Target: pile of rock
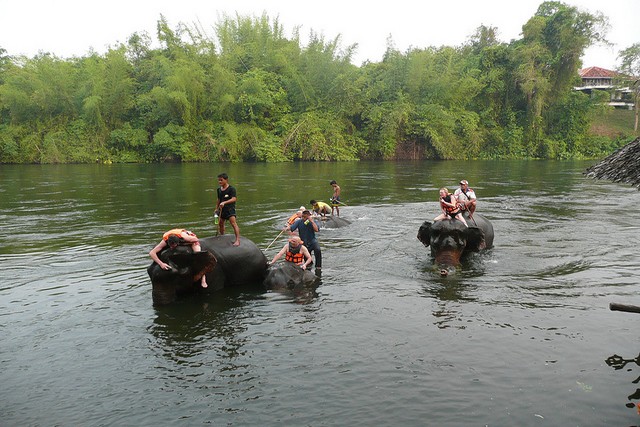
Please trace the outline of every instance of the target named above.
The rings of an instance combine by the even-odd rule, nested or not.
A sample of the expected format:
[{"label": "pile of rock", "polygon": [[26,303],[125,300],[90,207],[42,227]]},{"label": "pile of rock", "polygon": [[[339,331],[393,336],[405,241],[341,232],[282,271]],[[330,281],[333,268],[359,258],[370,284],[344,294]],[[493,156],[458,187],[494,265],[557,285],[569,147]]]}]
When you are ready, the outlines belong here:
[{"label": "pile of rock", "polygon": [[587,176],[592,178],[609,180],[615,182],[620,182],[627,183],[640,188],[640,137],[633,141],[584,171]]}]

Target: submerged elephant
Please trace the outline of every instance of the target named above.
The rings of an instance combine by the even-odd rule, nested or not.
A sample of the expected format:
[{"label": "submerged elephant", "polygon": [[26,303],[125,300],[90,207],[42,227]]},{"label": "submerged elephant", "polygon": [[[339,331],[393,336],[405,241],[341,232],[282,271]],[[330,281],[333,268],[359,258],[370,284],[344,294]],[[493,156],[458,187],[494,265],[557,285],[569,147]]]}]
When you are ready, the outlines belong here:
[{"label": "submerged elephant", "polygon": [[344,227],[352,223],[350,221],[340,217],[331,215],[333,216],[328,216],[321,219],[321,224],[322,228],[332,229]]},{"label": "submerged elephant", "polygon": [[264,285],[267,290],[280,290],[299,291],[311,289],[315,289],[320,284],[320,278],[314,274],[309,270],[305,270],[292,262],[286,261],[279,263],[273,264],[268,268],[266,277],[264,281]]},{"label": "submerged elephant", "polygon": [[454,219],[446,219],[433,222],[425,221],[419,229],[417,237],[424,245],[431,248],[431,254],[437,264],[443,266],[458,266],[462,257],[472,252],[477,252],[483,249],[487,249],[493,247],[494,231],[491,222],[480,214],[475,213],[471,219],[465,211],[464,217],[470,227],[465,227],[461,221]]},{"label": "submerged elephant", "polygon": [[261,284],[266,275],[267,259],[260,249],[249,239],[240,236],[240,246],[233,246],[234,235],[223,235],[200,239],[202,252],[194,253],[187,246],[178,246],[175,250],[165,249],[159,255],[160,259],[171,266],[171,270],[164,270],[154,262],[147,270],[152,283],[152,295],[154,304],[158,305],[171,303],[176,300],[177,296],[183,294],[201,290],[199,279],[204,272],[210,290],[217,290],[226,287],[253,284]]}]

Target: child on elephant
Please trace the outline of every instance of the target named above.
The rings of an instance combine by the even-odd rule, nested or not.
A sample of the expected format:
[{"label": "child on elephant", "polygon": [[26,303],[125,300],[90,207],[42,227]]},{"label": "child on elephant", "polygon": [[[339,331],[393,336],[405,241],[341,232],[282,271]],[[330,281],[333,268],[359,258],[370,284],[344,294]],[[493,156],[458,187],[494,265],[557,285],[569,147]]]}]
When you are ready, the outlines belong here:
[{"label": "child on elephant", "polygon": [[448,218],[448,217],[457,219],[463,223],[467,228],[468,226],[463,216],[460,208],[458,204],[453,195],[448,192],[448,189],[444,187],[439,190],[440,202],[440,206],[443,212],[433,220],[435,221],[442,220]]},{"label": "child on elephant", "polygon": [[[167,247],[174,249],[180,245],[190,245],[193,252],[195,253],[201,251],[201,247],[198,239],[194,232],[184,229],[172,229],[163,234],[163,238],[149,253],[150,257],[164,270],[170,270],[171,266],[163,262],[158,256],[161,251]],[[201,278],[196,278],[196,279],[201,279],[201,285],[203,289],[208,287],[204,273]]]}]

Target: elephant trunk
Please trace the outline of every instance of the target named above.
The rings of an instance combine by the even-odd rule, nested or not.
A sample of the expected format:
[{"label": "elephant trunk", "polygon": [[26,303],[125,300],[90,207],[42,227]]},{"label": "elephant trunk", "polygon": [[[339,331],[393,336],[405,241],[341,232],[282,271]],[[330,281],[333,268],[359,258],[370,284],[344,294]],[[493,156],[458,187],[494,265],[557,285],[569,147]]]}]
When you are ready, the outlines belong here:
[{"label": "elephant trunk", "polygon": [[461,251],[457,250],[442,250],[435,254],[435,260],[437,264],[441,265],[452,266],[456,266],[460,264]]},{"label": "elephant trunk", "polygon": [[154,305],[164,305],[172,303],[176,300],[177,296],[176,288],[174,284],[165,282],[152,282],[152,299]]}]

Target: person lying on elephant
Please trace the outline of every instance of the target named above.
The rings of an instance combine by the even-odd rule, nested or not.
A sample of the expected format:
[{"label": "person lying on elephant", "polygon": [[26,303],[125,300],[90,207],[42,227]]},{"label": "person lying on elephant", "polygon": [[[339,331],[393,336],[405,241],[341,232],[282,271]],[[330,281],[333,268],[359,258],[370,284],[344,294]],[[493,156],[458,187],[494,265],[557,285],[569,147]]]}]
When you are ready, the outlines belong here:
[{"label": "person lying on elephant", "polygon": [[[172,229],[163,234],[163,238],[149,253],[150,257],[164,270],[170,270],[171,266],[162,261],[159,257],[160,252],[167,247],[174,249],[180,245],[190,245],[193,252],[200,252],[201,248],[198,237],[192,232],[185,229]],[[201,278],[201,285],[204,289],[208,287],[204,273]]]},{"label": "person lying on elephant", "polygon": [[312,261],[311,255],[307,248],[303,245],[303,241],[298,236],[292,235],[289,238],[287,243],[273,258],[270,264],[274,263],[284,255],[286,260],[300,266],[305,271],[307,267]]},{"label": "person lying on elephant", "polygon": [[463,218],[461,210],[458,204],[453,195],[448,192],[448,189],[443,187],[439,190],[440,200],[440,206],[443,212],[443,213],[436,217],[433,221],[443,220],[449,217],[457,219],[462,222],[465,226],[469,227],[464,218]]}]

